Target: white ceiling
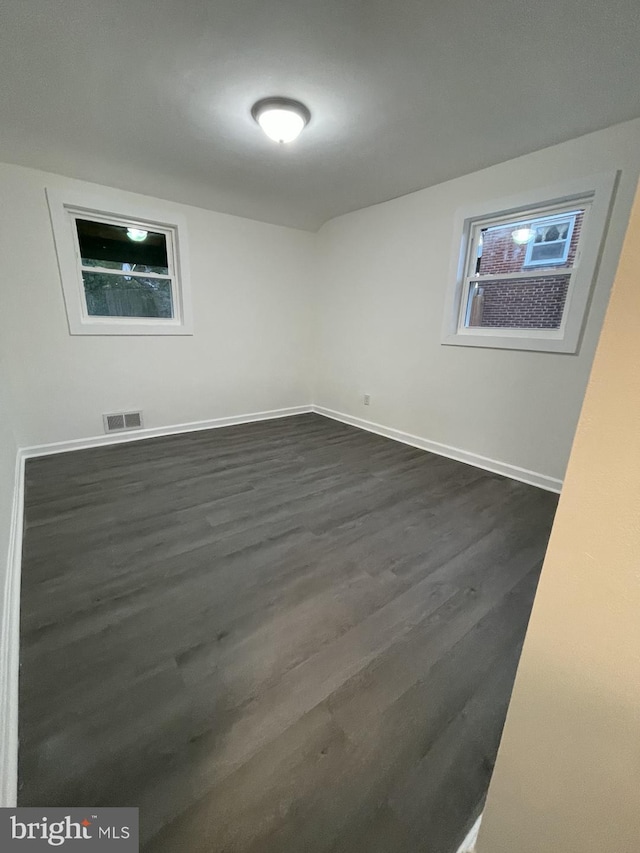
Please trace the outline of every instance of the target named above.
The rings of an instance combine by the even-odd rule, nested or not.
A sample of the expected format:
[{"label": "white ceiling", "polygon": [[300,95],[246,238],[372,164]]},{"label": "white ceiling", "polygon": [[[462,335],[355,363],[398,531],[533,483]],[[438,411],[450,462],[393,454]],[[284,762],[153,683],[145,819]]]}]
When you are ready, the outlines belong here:
[{"label": "white ceiling", "polygon": [[[333,216],[415,190],[640,115],[640,3],[636,0],[294,0],[2,0],[0,7],[0,160],[19,163],[222,211],[312,230]],[[312,121],[296,143],[280,147],[267,140],[249,114],[253,102],[271,94],[301,99],[312,111]]]}]

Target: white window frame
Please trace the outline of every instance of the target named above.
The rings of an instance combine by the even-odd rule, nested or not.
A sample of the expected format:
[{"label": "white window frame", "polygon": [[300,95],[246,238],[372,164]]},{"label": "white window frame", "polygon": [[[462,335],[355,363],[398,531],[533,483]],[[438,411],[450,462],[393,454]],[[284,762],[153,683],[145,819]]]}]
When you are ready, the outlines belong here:
[{"label": "white window frame", "polygon": [[546,223],[552,224],[554,220],[559,221],[570,220],[567,235],[563,240],[553,241],[563,245],[562,252],[554,258],[546,258],[538,260],[532,260],[532,255],[534,247],[538,245],[550,245],[543,243],[537,243],[533,240],[527,244],[523,268],[530,268],[543,267],[551,265],[565,264],[568,258],[576,219],[576,214],[570,215],[569,216],[561,214],[555,217],[551,216],[544,217],[540,217]]},{"label": "white window frame", "polygon": [[[596,275],[619,173],[613,171],[471,206],[458,210],[454,224],[453,244],[441,342],[447,345],[569,353],[577,353],[585,321],[591,292]],[[478,251],[473,236],[479,223],[497,224],[501,217],[506,222],[513,222],[515,217],[531,219],[536,209],[546,212],[555,207],[565,207],[586,205],[578,249],[572,270],[561,324],[559,329],[530,329],[465,327],[465,321],[470,259]],[[536,263],[528,274],[537,276],[542,273],[543,265]],[[527,276],[526,268],[522,273],[508,274],[499,277],[505,279]],[[563,269],[549,269],[549,274],[561,274]]]},{"label": "white window frame", "polygon": [[[49,207],[70,335],[193,335],[193,318],[191,305],[188,244],[186,222],[183,217],[164,208],[135,202],[124,204],[109,197],[47,188],[46,194]],[[166,237],[169,275],[143,273],[146,278],[171,279],[173,314],[172,318],[142,317],[108,317],[88,315],[75,219],[84,219],[163,233]],[[105,269],[104,273],[113,274],[117,270]],[[100,267],[89,271],[101,272]]]}]

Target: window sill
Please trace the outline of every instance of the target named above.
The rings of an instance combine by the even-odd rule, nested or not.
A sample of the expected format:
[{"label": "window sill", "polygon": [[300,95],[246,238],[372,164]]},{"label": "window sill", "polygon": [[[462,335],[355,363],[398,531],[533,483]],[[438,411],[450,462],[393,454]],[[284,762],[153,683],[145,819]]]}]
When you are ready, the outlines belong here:
[{"label": "window sill", "polygon": [[160,324],[156,322],[142,323],[135,320],[131,322],[120,322],[111,320],[101,321],[72,322],[70,318],[69,323],[69,334],[74,335],[127,336],[166,336],[170,335],[183,336],[190,336],[194,334],[192,325],[173,323]]},{"label": "window sill", "polygon": [[531,334],[540,330],[508,330],[497,335],[494,330],[490,329],[485,333],[479,332],[461,333],[444,336],[441,340],[441,345],[454,346],[461,346],[513,350],[573,354],[577,352],[578,346],[560,336],[550,336],[546,330],[542,330],[539,334]]}]

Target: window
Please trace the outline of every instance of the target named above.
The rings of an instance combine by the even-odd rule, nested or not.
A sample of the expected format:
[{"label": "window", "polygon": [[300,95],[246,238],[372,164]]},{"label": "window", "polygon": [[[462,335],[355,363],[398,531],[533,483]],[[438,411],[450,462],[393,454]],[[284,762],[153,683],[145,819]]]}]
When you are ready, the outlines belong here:
[{"label": "window", "polygon": [[585,211],[576,211],[563,215],[546,217],[534,220],[530,223],[531,237],[528,241],[524,263],[524,267],[565,264],[568,257],[577,216],[582,216]]},{"label": "window", "polygon": [[162,221],[157,212],[146,209],[128,210],[126,215],[112,212],[105,200],[72,197],[48,190],[48,195],[64,295],[71,334],[133,334],[138,335],[191,334],[191,317],[189,309],[185,226],[175,215],[170,221]]},{"label": "window", "polygon": [[452,264],[452,279],[446,309],[443,338],[444,344],[569,352],[576,352],[586,312],[589,294],[601,248],[616,176],[601,176],[579,184],[566,185],[566,194],[554,197],[544,191],[524,197],[520,205],[513,204],[515,199],[506,200],[491,213],[476,211],[460,212],[456,224],[457,234],[461,233]]},{"label": "window", "polygon": [[152,317],[170,319],[174,317],[175,296],[173,292],[174,273],[170,249],[172,241],[170,232],[153,231],[141,228],[138,221],[135,228],[122,224],[116,225],[104,220],[82,218],[72,214],[75,226],[86,307],[88,316],[141,318]]},{"label": "window", "polygon": [[[535,216],[522,219],[524,211],[494,225],[482,220],[472,223],[471,236],[475,250],[466,280],[467,296],[464,323],[465,328],[559,329],[561,325],[571,277],[574,270],[582,225],[588,208],[584,204],[576,209],[572,203],[570,211],[557,212],[535,211]],[[542,251],[534,253],[540,246]]]}]

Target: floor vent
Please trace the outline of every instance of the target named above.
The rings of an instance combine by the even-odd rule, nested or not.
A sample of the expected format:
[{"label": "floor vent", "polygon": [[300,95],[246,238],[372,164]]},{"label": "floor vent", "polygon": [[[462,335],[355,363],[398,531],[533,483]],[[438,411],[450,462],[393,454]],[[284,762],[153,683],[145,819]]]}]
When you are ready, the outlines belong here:
[{"label": "floor vent", "polygon": [[139,429],[143,426],[142,412],[128,412],[124,413],[103,414],[104,432],[106,433],[125,431]]}]

